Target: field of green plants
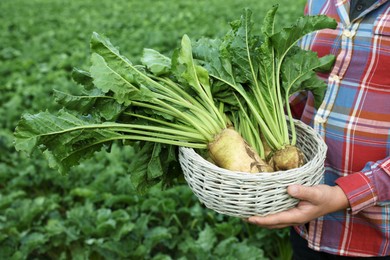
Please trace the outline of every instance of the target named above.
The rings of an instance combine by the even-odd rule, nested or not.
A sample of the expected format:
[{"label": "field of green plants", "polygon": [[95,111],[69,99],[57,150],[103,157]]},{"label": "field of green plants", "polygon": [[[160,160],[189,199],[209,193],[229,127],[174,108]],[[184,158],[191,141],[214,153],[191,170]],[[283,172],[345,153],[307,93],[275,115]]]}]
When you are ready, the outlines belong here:
[{"label": "field of green plants", "polygon": [[100,0],[1,0],[0,5],[0,259],[203,259],[289,259],[291,255],[288,239],[288,230],[267,230],[252,226],[239,219],[217,214],[200,204],[184,182],[179,180],[170,187],[155,186],[141,195],[135,190],[132,175],[128,168],[134,152],[130,147],[114,146],[110,152],[99,152],[91,159],[74,168],[64,177],[50,167],[41,154],[28,155],[16,152],[13,143],[13,132],[20,117],[25,112],[35,113],[47,109],[53,111],[58,108],[52,97],[53,88],[65,92],[75,90],[76,86],[70,75],[73,68],[89,69],[89,38],[94,31],[109,37],[112,43],[120,48],[121,53],[135,61],[139,60],[143,48],[153,48],[165,54],[171,53],[178,45],[183,34],[188,34],[192,38],[220,36],[226,33],[229,28],[229,22],[238,19],[245,7],[252,9],[254,20],[260,22],[268,9],[275,3],[280,3],[278,19],[286,25],[302,14],[305,1],[271,0],[246,0],[242,1],[226,0],[145,0],[141,1],[131,0],[104,1]]}]

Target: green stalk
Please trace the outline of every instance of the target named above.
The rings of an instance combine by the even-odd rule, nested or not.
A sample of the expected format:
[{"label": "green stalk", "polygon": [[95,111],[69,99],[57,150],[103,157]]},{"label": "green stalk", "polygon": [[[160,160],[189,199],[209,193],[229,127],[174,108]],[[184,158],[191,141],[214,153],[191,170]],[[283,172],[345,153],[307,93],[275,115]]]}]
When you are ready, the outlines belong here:
[{"label": "green stalk", "polygon": [[[199,100],[194,98],[176,84],[169,79],[162,78],[158,78],[158,79],[162,81],[170,86],[171,87],[167,89],[171,89],[175,91],[171,91],[177,94],[176,97],[181,99],[185,103],[189,103],[195,105],[192,107],[198,113],[199,113],[204,116],[205,119],[210,118],[210,114],[207,112],[211,111],[203,109],[209,107],[203,101],[205,100],[199,99]],[[212,124],[216,124],[219,126],[215,129],[222,129],[226,127],[226,119],[222,118],[223,117],[218,117],[219,121],[214,119],[210,121],[208,121],[208,123]],[[223,112],[219,111],[215,113],[222,116]],[[199,107],[194,104],[204,105],[201,107]],[[157,77],[152,76],[153,78],[157,78]]]},{"label": "green stalk", "polygon": [[[214,135],[218,133],[223,129],[227,126],[224,127],[224,128],[214,129],[214,131],[207,126],[200,120],[194,115],[188,114],[181,111],[165,103],[160,100],[156,99],[155,102],[160,105],[172,110],[173,113],[176,114],[175,113],[184,120],[187,124],[192,126],[199,130],[201,134],[202,134],[206,137],[207,137],[211,134],[212,135]],[[213,120],[212,116],[211,118],[210,116],[210,120]],[[211,141],[212,139],[208,140]],[[200,127],[203,126],[205,127]]]},{"label": "green stalk", "polygon": [[[121,57],[120,58],[124,62],[134,71],[144,80],[144,82],[148,83],[153,87],[160,90],[165,91],[169,88],[164,87],[160,84],[147,75],[143,73],[130,64]],[[205,97],[206,95],[206,100],[209,105],[209,107],[205,107],[207,112],[208,111],[214,111],[215,115],[216,116],[218,120],[217,120],[220,124],[220,128],[214,128],[215,133],[216,132],[220,132],[216,130],[220,130],[226,127],[223,123],[224,121],[222,117],[218,112],[215,107],[214,103],[211,101],[211,103],[209,99],[206,94]],[[190,119],[178,110],[176,108],[170,107],[164,103],[163,105],[163,103],[159,101],[159,103],[167,108],[171,108],[173,112],[180,114],[182,118],[186,120],[187,122],[191,122],[193,123],[193,119]],[[203,128],[200,128],[195,124],[192,125],[195,127],[200,130],[201,133],[205,134]],[[138,90],[138,89],[129,82],[126,80],[127,81],[129,85]],[[214,117],[212,120],[207,120],[210,122],[216,121]],[[125,80],[121,75],[117,75],[119,76]],[[199,84],[200,84],[197,78],[196,76],[197,82]],[[203,91],[200,92],[204,94],[205,94]],[[182,105],[184,103],[178,103]],[[204,124],[204,122],[200,124],[200,125]],[[112,72],[117,74],[115,71]],[[202,88],[198,88],[201,90],[203,89]],[[175,116],[175,114],[171,115]],[[213,125],[215,126],[214,122]],[[205,114],[207,113],[202,113]]]},{"label": "green stalk", "polygon": [[225,80],[214,75],[210,75],[213,77],[226,84],[230,86],[238,92],[244,99],[260,127],[264,135],[267,136],[267,140],[269,140],[271,146],[275,148],[276,149],[278,149],[282,147],[277,139],[275,138],[273,132],[274,134],[275,128],[272,132],[268,125],[264,122],[263,118],[260,116],[258,112],[259,110],[255,108],[254,104],[251,101],[245,92],[244,92],[236,86],[226,81]]},{"label": "green stalk", "polygon": [[193,104],[198,103],[198,100],[197,100],[190,95],[185,91],[178,85],[174,82],[168,78],[162,78],[151,75],[150,76],[150,77],[156,80],[159,80],[168,85],[169,86],[167,89],[169,94],[170,93],[175,93],[175,96],[183,100]]},{"label": "green stalk", "polygon": [[[192,135],[188,134],[188,133],[175,130],[168,131],[166,131],[170,129],[157,129],[151,128],[142,130],[138,130],[132,129],[124,129],[120,127],[118,128],[113,127],[115,128],[110,129],[110,130],[123,133],[130,133],[134,135],[144,136],[158,138],[170,140],[175,140],[179,139],[182,141],[190,141],[194,142],[199,141],[204,141],[204,139],[202,136],[199,138],[195,137]],[[161,132],[167,132],[165,133],[159,133]],[[149,131],[144,131],[147,130]],[[158,132],[153,132],[156,131]]]},{"label": "green stalk", "polygon": [[125,140],[142,141],[158,143],[177,146],[186,147],[197,149],[207,149],[207,144],[203,143],[193,143],[178,141],[165,139],[150,137],[141,136],[133,135],[125,135],[127,136],[114,137],[106,139],[102,141],[97,142],[90,145],[87,145],[83,146],[83,149],[75,150],[74,153],[83,150],[87,149],[92,146],[101,143],[110,142],[108,141]]},{"label": "green stalk", "polygon": [[[172,91],[168,88],[162,85],[140,71],[125,61],[138,75],[140,75],[145,82],[151,85],[152,88],[158,89],[162,92],[166,94],[167,92],[172,95],[181,99],[183,99],[178,95]],[[218,132],[225,127],[222,120],[220,120],[220,127],[215,123],[215,119],[209,120],[210,116],[205,113],[204,109],[200,108],[195,108],[195,106],[191,106],[191,108],[195,109],[203,115],[207,115],[207,121],[213,126],[214,132]],[[190,103],[178,101],[177,99],[170,97],[166,95],[162,95],[155,92],[153,92],[156,96],[156,101],[163,105],[158,99],[163,97],[164,99],[168,100],[173,103],[182,106]],[[185,116],[172,106],[166,105],[164,104],[165,107],[169,109],[170,107],[176,113],[182,115],[182,118],[187,118],[186,121],[188,122],[192,122],[192,120]],[[128,83],[134,90],[140,90],[137,88],[123,77],[112,70],[112,72],[116,74]],[[221,119],[220,115],[216,114],[217,119]],[[209,110],[206,106],[206,111],[210,111]],[[212,103],[211,107],[215,107]],[[176,114],[171,114],[174,116]]]},{"label": "green stalk", "polygon": [[[285,117],[281,118],[280,119],[282,125],[281,129],[283,130],[284,141],[286,145],[289,144],[295,144],[296,142],[296,135],[294,121],[293,123],[290,107],[289,109],[288,102],[289,104],[288,95],[289,91],[286,91],[286,95],[285,99],[286,103],[286,107],[290,123],[291,130],[292,134],[292,140],[290,141],[286,119]],[[280,75],[281,67],[284,59],[289,51],[296,45],[299,40],[298,38],[294,43],[291,44],[279,58],[276,73],[277,76]],[[281,95],[281,91],[280,80],[278,76],[277,78],[277,88],[279,107],[280,111],[284,111],[283,100]]]},{"label": "green stalk", "polygon": [[290,106],[288,105],[289,97],[287,91],[285,96],[287,103],[286,108],[289,120],[290,127],[291,133],[291,138],[290,145],[291,145],[295,146],[296,144],[297,137],[296,134],[295,124],[293,120],[293,118]]},{"label": "green stalk", "polygon": [[[284,112],[283,99],[281,93],[281,89],[279,76],[278,76],[276,82],[277,102],[278,107],[276,108],[278,109],[277,114],[279,117],[280,126],[279,128],[283,138],[282,145],[283,146],[284,146],[290,143],[288,132],[287,122],[286,121]],[[280,71],[282,62],[282,60],[278,62],[276,73],[277,74],[275,75],[280,75]]]},{"label": "green stalk", "polygon": [[240,108],[239,115],[243,115],[243,117],[239,116],[240,120],[239,121],[240,132],[242,132],[242,136],[246,136],[246,141],[257,151],[260,158],[265,159],[265,154],[261,139],[259,134],[254,134],[260,132],[256,130],[252,120],[250,120],[249,116],[246,112],[241,103],[237,98]]},{"label": "green stalk", "polygon": [[[195,148],[207,148],[207,139],[205,139],[201,136],[197,136],[201,142],[193,142],[189,143],[191,146],[186,145],[188,142],[174,140],[179,139],[178,136],[185,137],[182,139],[191,140],[195,139],[193,133],[189,133],[184,131],[180,131],[162,127],[132,124],[121,124],[117,123],[113,124],[106,123],[104,124],[94,124],[79,126],[63,130],[40,135],[41,136],[46,136],[63,134],[71,132],[86,130],[99,129],[109,129],[118,132],[123,132],[135,134],[141,134],[143,135],[120,136],[122,137],[112,138],[106,139],[100,143],[109,141],[110,140],[128,139],[144,141],[150,141],[162,143],[175,145],[179,144],[183,146]],[[169,134],[153,133],[156,132],[163,132]],[[145,131],[139,131],[141,130],[147,130]]]},{"label": "green stalk", "polygon": [[192,127],[185,125],[180,125],[173,123],[165,121],[150,117],[141,115],[139,114],[128,112],[124,112],[123,114],[133,117],[137,117],[140,118],[153,122],[163,125],[164,125],[173,129],[177,129],[177,130],[189,132],[193,134],[198,135],[199,133]]},{"label": "green stalk", "polygon": [[205,124],[193,116],[186,114],[175,108],[158,99],[154,99],[153,102],[163,107],[164,108],[161,108],[155,105],[143,103],[141,102],[133,102],[134,105],[142,107],[150,108],[157,111],[163,111],[169,115],[173,116],[180,119],[186,124],[192,126],[203,136],[210,142],[213,140],[212,136],[218,133],[210,133],[209,129],[201,127],[201,126]]},{"label": "green stalk", "polygon": [[[256,75],[254,71],[253,64],[252,65],[251,55],[249,51],[248,38],[248,30],[247,28],[245,33],[246,41],[245,40],[247,54],[249,65],[255,86],[255,95],[259,109],[257,110],[252,110],[254,111],[258,111],[254,113],[257,114],[260,110],[263,115],[264,119],[262,123],[267,125],[271,130],[272,128],[272,137],[275,137],[275,139],[280,140],[281,136],[280,137],[278,130],[277,132],[278,127],[275,123],[261,93],[258,83]],[[249,99],[246,101],[250,103],[250,100]],[[263,129],[265,127],[262,127],[262,131]]]},{"label": "green stalk", "polygon": [[207,149],[207,144],[203,143],[194,143],[177,141],[171,140],[167,140],[156,138],[150,137],[130,136],[125,136],[121,138],[116,138],[120,140],[122,139],[127,140],[147,141],[148,142],[160,143],[177,146],[186,147],[197,149]]},{"label": "green stalk", "polygon": [[[204,107],[210,112],[212,111],[216,117],[217,121],[226,123],[223,117],[219,112],[217,107],[216,107],[209,87],[205,89],[205,86],[200,83],[193,57],[192,50],[191,41],[187,35],[184,35],[182,38],[181,51],[184,57],[188,61],[184,64],[191,67],[187,71],[187,73],[190,73],[195,81],[195,84],[189,84],[197,90],[200,95],[199,98],[201,100],[203,99],[209,104]],[[209,73],[205,69],[205,73]],[[201,66],[199,69],[203,69]],[[224,124],[223,128],[226,126]]]},{"label": "green stalk", "polygon": [[[275,62],[272,62],[272,72],[271,76],[272,82],[272,89],[268,87],[269,91],[270,95],[268,95],[272,98],[272,102],[273,110],[277,112],[277,99],[278,99],[275,87],[275,79],[277,79],[280,77],[274,77],[275,74],[276,66]],[[270,33],[269,35],[267,33],[267,43],[271,45],[271,41],[269,37],[271,35],[273,35],[275,31],[275,16],[274,18],[275,13],[273,13],[272,18],[273,16],[272,23]],[[273,61],[277,60],[275,58],[275,49],[271,47],[271,60]],[[274,113],[274,119],[278,126],[280,126],[279,121],[279,117],[277,113]],[[261,75],[267,77],[268,77],[267,73],[266,75]]]},{"label": "green stalk", "polygon": [[211,116],[203,107],[199,107],[200,105],[199,103],[195,103],[193,104],[185,101],[184,99],[180,101],[180,100],[175,99],[179,97],[171,97],[158,94],[156,94],[156,98],[159,100],[166,100],[172,102],[170,103],[176,104],[180,106],[185,107],[191,110],[191,112],[196,112],[197,118],[198,116],[201,121],[206,120],[208,126],[209,126],[214,129],[215,132],[219,132],[222,129],[226,127],[226,124],[222,123],[221,124],[221,125],[217,124],[218,122],[213,118],[211,118]]}]

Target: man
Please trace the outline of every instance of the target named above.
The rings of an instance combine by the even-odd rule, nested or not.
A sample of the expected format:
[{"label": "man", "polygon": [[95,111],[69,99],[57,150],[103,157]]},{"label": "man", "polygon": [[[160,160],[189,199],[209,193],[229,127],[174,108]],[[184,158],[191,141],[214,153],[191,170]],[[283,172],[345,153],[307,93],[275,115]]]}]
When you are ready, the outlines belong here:
[{"label": "man", "polygon": [[324,184],[312,187],[295,185],[288,187],[288,194],[301,200],[297,207],[287,211],[263,217],[250,217],[248,221],[262,227],[275,228],[293,226],[291,237],[294,254],[294,259],[343,259],[347,257],[375,257],[390,258],[390,252],[390,2],[386,0],[351,1],[347,0],[309,0],[305,10],[308,15],[324,14],[338,20],[337,30],[323,30],[306,36],[300,43],[302,48],[310,49],[322,56],[330,53],[336,56],[335,66],[329,74],[318,74],[329,84],[323,104],[318,110],[314,109],[312,96],[308,93],[304,98],[301,94],[290,102],[296,114],[304,122],[314,127],[324,138],[328,146]]}]

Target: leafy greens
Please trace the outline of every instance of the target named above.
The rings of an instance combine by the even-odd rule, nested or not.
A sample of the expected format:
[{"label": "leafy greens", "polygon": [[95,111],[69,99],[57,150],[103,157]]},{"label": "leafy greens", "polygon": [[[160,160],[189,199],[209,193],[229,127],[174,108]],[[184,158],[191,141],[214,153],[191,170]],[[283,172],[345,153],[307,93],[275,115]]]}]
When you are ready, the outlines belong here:
[{"label": "leafy greens", "polygon": [[[253,34],[254,24],[251,19],[252,14],[250,10],[245,10],[240,20],[235,21],[231,23],[231,30],[220,40],[201,39],[194,43],[194,55],[209,72],[211,77],[215,80],[217,85],[222,83],[229,92],[231,97],[240,96],[244,101],[242,105],[247,107],[247,112],[252,116],[238,115],[235,125],[247,125],[249,129],[241,130],[250,133],[247,139],[253,147],[257,148],[259,154],[263,154],[263,148],[257,138],[259,129],[272,149],[278,150],[288,145],[294,145],[296,141],[295,129],[289,105],[289,97],[296,92],[305,91],[311,91],[315,98],[315,104],[317,108],[321,103],[326,90],[326,84],[316,76],[316,71],[330,69],[334,62],[334,55],[328,55],[320,58],[312,51],[300,49],[296,43],[304,36],[315,31],[328,28],[334,29],[337,25],[336,21],[326,16],[321,15],[300,17],[294,25],[275,33],[275,15],[278,7],[276,4],[267,14],[261,27],[262,38]],[[292,132],[291,140],[289,136],[289,127]],[[286,110],[288,115],[288,121],[285,117]],[[234,104],[234,99],[229,101]],[[236,102],[236,106],[242,106]],[[251,122],[242,122],[248,120]]]},{"label": "leafy greens", "polygon": [[[336,22],[327,16],[307,16],[299,18],[295,25],[275,32],[276,6],[267,13],[261,28],[262,36],[253,34],[253,24],[251,10],[246,9],[240,20],[231,23],[231,30],[221,39],[202,39],[192,42],[187,35],[183,36],[180,48],[169,58],[152,49],[145,49],[140,65],[133,64],[114,47],[107,38],[94,33],[91,39],[91,66],[89,72],[75,69],[72,78],[83,87],[83,95],[71,95],[56,90],[56,99],[63,107],[58,113],[42,112],[34,115],[24,114],[15,131],[16,149],[31,152],[37,147],[42,151],[52,167],[58,168],[61,173],[67,173],[69,169],[103,148],[109,148],[113,142],[132,145],[137,153],[129,169],[136,185],[141,191],[162,180],[169,184],[172,172],[179,171],[176,155],[178,145],[206,150],[208,143],[223,129],[233,124],[248,142],[264,157],[264,149],[259,131],[271,148],[276,149],[295,142],[294,126],[288,105],[288,99],[292,93],[304,90],[313,91],[317,105],[321,103],[326,87],[325,83],[317,78],[315,71],[329,69],[335,60],[333,56],[318,58],[316,53],[301,49],[296,46],[297,41],[306,34],[325,28],[335,28]],[[290,141],[285,110],[290,118],[290,127],[293,134]]]}]

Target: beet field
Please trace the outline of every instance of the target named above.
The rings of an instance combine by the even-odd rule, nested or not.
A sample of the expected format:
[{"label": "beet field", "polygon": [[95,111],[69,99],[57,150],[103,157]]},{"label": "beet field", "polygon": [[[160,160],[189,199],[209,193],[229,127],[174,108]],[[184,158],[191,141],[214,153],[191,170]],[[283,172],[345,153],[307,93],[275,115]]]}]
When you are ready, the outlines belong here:
[{"label": "beet field", "polygon": [[169,180],[153,172],[143,173],[139,171],[141,161],[131,146],[112,145],[108,151],[100,151],[63,174],[50,167],[50,163],[41,152],[29,154],[16,151],[13,134],[19,120],[24,113],[36,113],[47,110],[54,111],[60,108],[53,95],[54,90],[62,92],[78,92],[78,86],[71,75],[74,68],[86,70],[90,67],[89,43],[92,33],[96,32],[107,37],[120,49],[121,53],[135,62],[139,62],[143,48],[155,49],[166,55],[171,55],[180,42],[181,37],[186,34],[193,39],[222,36],[230,29],[229,22],[239,19],[244,8],[252,9],[254,21],[261,22],[267,10],[275,4],[280,3],[277,19],[287,26],[303,13],[305,1],[271,0],[246,0],[242,1],[226,0],[145,0],[141,1],[131,0],[104,1],[99,0],[0,0],[0,259],[152,259],[157,260],[180,259],[243,259],[281,259],[286,260],[291,258],[288,230],[268,230],[254,227],[237,218],[225,216],[208,209],[199,203],[179,173]]}]

